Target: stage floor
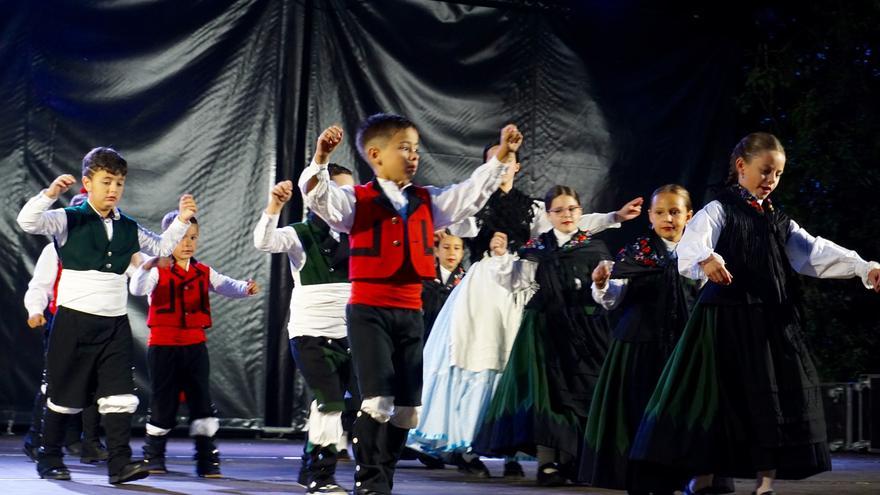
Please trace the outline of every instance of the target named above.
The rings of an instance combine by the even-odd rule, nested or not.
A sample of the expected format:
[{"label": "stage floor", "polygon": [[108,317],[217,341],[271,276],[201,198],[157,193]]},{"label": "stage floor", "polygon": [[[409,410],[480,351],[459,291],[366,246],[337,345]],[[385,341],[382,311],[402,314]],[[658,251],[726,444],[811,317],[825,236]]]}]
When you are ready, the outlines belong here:
[{"label": "stage floor", "polygon": [[[0,436],[0,495],[37,494],[104,494],[125,492],[168,495],[187,494],[256,494],[306,493],[304,489],[295,483],[303,442],[283,439],[221,439],[217,442],[221,452],[224,479],[202,480],[194,474],[191,442],[185,438],[170,438],[168,466],[172,473],[149,478],[117,487],[107,484],[106,465],[93,466],[80,464],[77,459],[66,458],[74,480],[67,482],[49,482],[38,478],[34,466],[21,451],[22,436]],[[423,495],[428,494],[459,495],[532,494],[545,491],[552,494],[610,494],[622,492],[577,486],[543,489],[537,488],[533,483],[536,467],[534,462],[525,462],[526,480],[514,482],[501,478],[502,464],[500,460],[487,459],[486,463],[495,478],[481,479],[464,476],[451,467],[441,470],[427,470],[417,461],[403,461],[397,473],[395,495]],[[778,494],[880,494],[880,455],[834,455],[834,470],[801,482],[778,482],[776,488]],[[352,487],[353,462],[340,463],[337,479],[345,487]],[[754,489],[750,480],[737,480],[737,494],[748,494]],[[140,453],[142,439],[136,438],[131,442],[136,455]]]}]

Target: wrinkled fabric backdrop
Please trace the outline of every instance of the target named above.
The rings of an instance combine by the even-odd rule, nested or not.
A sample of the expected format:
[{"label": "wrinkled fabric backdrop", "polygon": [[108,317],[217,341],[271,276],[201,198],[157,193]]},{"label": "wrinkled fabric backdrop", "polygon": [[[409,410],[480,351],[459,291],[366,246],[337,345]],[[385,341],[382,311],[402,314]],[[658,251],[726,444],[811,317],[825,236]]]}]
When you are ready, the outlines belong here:
[{"label": "wrinkled fabric backdrop", "polygon": [[[303,406],[297,402],[285,327],[291,284],[286,257],[265,255],[252,248],[252,228],[265,204],[268,188],[277,180],[296,177],[309,160],[318,134],[328,125],[341,124],[347,135],[332,161],[355,168],[360,181],[370,179],[369,169],[356,156],[352,140],[358,122],[372,112],[387,111],[408,115],[420,128],[422,158],[417,183],[445,185],[462,179],[481,163],[482,150],[508,121],[517,123],[525,136],[518,187],[539,198],[553,183],[573,184],[593,211],[610,211],[668,181],[686,184],[701,205],[707,185],[725,176],[725,157],[736,140],[734,125],[739,48],[732,31],[736,13],[712,18],[690,12],[652,10],[634,2],[569,2],[529,1],[438,2],[425,0],[347,1],[224,0],[10,1],[0,2],[0,171],[11,206],[0,213],[0,420],[26,422],[41,371],[40,333],[28,329],[22,300],[35,260],[48,238],[23,234],[14,221],[22,204],[62,172],[78,176],[83,153],[98,145],[116,147],[130,163],[122,210],[153,230],[183,192],[196,195],[202,236],[197,258],[231,277],[256,279],[264,289],[259,296],[242,301],[212,296],[214,326],[209,332],[213,393],[225,425],[253,428],[301,424]],[[149,390],[145,366],[145,298],[130,297],[129,314],[138,345],[135,372],[144,413]],[[644,216],[609,237],[612,247],[648,226]],[[298,221],[302,206],[297,196],[286,209],[284,221]],[[58,202],[62,207],[75,190]]]}]

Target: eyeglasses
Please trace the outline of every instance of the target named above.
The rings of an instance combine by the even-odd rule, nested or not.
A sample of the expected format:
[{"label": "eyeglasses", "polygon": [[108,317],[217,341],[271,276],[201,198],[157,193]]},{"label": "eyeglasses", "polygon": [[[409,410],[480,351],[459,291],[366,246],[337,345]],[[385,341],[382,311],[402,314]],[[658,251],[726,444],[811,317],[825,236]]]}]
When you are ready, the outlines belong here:
[{"label": "eyeglasses", "polygon": [[572,206],[565,208],[554,208],[549,210],[550,213],[557,214],[561,214],[566,211],[572,214],[576,214],[577,212],[582,210],[582,206]]}]

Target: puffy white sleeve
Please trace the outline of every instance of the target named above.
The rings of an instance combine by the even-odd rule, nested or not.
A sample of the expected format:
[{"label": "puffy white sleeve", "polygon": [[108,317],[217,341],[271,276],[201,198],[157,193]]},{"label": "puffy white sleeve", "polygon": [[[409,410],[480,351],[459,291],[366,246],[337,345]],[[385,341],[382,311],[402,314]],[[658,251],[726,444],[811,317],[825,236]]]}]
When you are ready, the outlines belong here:
[{"label": "puffy white sleeve", "polygon": [[705,280],[705,275],[700,264],[711,256],[715,258],[724,265],[723,257],[713,251],[725,222],[725,215],[722,205],[717,201],[712,201],[696,213],[692,219],[688,222],[681,240],[676,249],[678,257],[678,269],[682,276],[696,280]]},{"label": "puffy white sleeve", "polygon": [[219,294],[231,298],[243,298],[248,296],[247,289],[248,282],[243,280],[237,280],[219,273],[211,267],[209,275],[211,285],[210,289]]},{"label": "puffy white sleeve", "polygon": [[821,278],[831,278],[840,279],[857,277],[861,278],[863,285],[869,289],[873,288],[867,277],[869,271],[880,268],[880,263],[864,261],[855,251],[847,249],[821,237],[814,237],[792,220],[791,225],[791,232],[785,247],[786,253],[794,270],[803,275]]},{"label": "puffy white sleeve", "polygon": [[288,226],[281,228],[277,228],[279,214],[269,215],[264,210],[254,229],[253,236],[255,248],[261,251],[271,253],[287,253],[294,269],[299,270],[305,265],[306,255],[301,240],[293,227]]},{"label": "puffy white sleeve", "polygon": [[[349,186],[339,186],[331,180],[326,165],[319,165],[312,160],[309,166],[304,169],[298,181],[298,185],[303,195],[305,204],[320,217],[335,231],[349,233],[353,225],[356,199],[353,187]],[[312,178],[317,178],[317,184],[308,192],[307,185]]]},{"label": "puffy white sleeve", "polygon": [[494,272],[496,280],[499,284],[514,293],[532,288],[536,285],[535,277],[538,263],[530,260],[521,260],[516,254],[506,253],[501,256],[485,256],[481,262],[489,265]]},{"label": "puffy white sleeve", "polygon": [[501,179],[508,166],[493,156],[488,162],[475,169],[469,178],[459,183],[444,187],[426,186],[425,189],[431,194],[434,229],[440,229],[455,224],[476,214],[485,204],[501,183]]},{"label": "puffy white sleeve", "polygon": [[43,249],[35,264],[33,276],[28,284],[28,288],[24,297],[24,304],[28,312],[29,317],[42,314],[52,298],[54,290],[54,286],[58,273],[58,259],[57,252],[53,243],[49,243]]}]

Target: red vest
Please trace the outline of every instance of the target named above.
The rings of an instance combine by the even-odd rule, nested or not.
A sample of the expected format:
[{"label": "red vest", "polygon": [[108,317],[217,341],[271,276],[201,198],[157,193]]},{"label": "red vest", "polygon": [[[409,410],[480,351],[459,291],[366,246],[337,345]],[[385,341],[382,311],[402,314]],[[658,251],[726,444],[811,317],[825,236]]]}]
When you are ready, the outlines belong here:
[{"label": "red vest", "polygon": [[404,267],[404,273],[411,273],[406,278],[412,280],[400,280],[395,277],[396,282],[418,282],[422,279],[431,279],[435,278],[433,246],[433,221],[430,195],[426,189],[412,185],[403,190],[408,199],[407,216],[405,222],[382,191],[377,181],[372,181],[366,184],[355,186],[356,207],[354,221],[350,234],[350,261],[349,276],[352,281],[390,279]]},{"label": "red vest", "polygon": [[210,285],[210,268],[192,259],[187,272],[174,263],[171,268],[164,269],[158,268],[159,278],[157,285],[152,292],[147,321],[147,325],[152,327],[207,328],[212,325],[208,292]]}]

